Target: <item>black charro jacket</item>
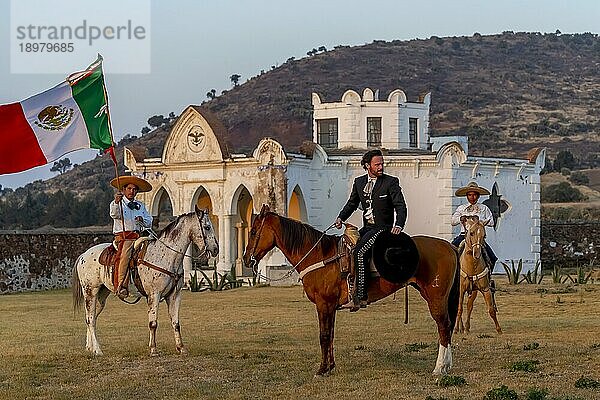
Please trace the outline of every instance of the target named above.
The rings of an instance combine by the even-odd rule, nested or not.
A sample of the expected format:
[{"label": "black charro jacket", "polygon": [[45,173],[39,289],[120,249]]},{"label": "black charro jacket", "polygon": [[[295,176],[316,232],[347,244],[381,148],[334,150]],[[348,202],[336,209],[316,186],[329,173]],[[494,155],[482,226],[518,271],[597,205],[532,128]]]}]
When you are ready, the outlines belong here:
[{"label": "black charro jacket", "polygon": [[[375,226],[381,228],[390,228],[395,225],[404,228],[407,216],[407,209],[398,178],[384,174],[380,177],[378,177],[374,186],[371,197]],[[366,198],[363,190],[367,183],[368,179],[368,175],[363,175],[355,178],[350,196],[347,202],[339,214],[338,217],[343,221],[350,217],[353,212],[361,205],[364,211],[367,207]],[[363,225],[367,225],[367,223],[363,215]],[[394,211],[396,215],[396,219],[394,224]]]}]

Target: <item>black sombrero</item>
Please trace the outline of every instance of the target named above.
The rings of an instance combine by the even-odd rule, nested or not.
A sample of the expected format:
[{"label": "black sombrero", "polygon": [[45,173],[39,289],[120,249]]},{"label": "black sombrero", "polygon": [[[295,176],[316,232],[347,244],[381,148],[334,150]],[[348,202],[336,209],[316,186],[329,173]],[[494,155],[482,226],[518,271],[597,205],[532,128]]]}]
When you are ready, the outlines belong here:
[{"label": "black sombrero", "polygon": [[372,248],[372,260],[381,277],[386,280],[393,283],[404,283],[413,276],[416,271],[419,260],[419,254],[416,245],[409,235],[403,232],[399,234],[393,234],[387,230],[380,233],[377,237]]}]

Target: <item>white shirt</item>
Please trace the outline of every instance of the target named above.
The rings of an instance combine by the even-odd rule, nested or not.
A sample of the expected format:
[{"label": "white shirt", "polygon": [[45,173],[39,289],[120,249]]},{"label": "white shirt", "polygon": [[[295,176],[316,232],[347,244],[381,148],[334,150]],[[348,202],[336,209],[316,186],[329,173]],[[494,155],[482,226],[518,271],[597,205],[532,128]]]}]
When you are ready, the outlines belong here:
[{"label": "white shirt", "polygon": [[[125,231],[140,231],[142,226],[134,219],[139,216],[142,217],[143,221],[146,226],[151,226],[153,218],[148,212],[142,202],[134,200],[140,206],[139,210],[133,210],[128,207],[129,200],[124,196],[121,201],[124,217],[124,221]],[[113,200],[110,204],[110,215],[113,220],[113,233],[118,233],[123,231],[123,226],[119,204]]]},{"label": "white shirt", "polygon": [[462,225],[460,221],[461,216],[478,216],[480,221],[486,226],[494,226],[493,216],[490,210],[486,205],[479,203],[472,204],[469,203],[458,206],[451,219],[451,226],[461,225],[461,233],[465,233],[465,229]]}]

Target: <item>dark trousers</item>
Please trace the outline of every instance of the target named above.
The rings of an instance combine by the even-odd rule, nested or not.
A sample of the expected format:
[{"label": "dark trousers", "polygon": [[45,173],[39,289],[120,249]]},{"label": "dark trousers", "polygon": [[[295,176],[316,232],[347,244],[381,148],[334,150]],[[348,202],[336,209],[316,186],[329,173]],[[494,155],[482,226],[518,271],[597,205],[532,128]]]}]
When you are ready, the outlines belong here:
[{"label": "dark trousers", "polygon": [[355,281],[356,285],[355,300],[367,300],[368,275],[370,270],[369,265],[371,257],[372,248],[376,238],[383,229],[375,226],[366,226],[360,229],[360,238],[356,245],[354,250],[355,270]]},{"label": "dark trousers", "polygon": [[[485,244],[485,248],[489,259],[493,268],[495,264],[498,259],[492,249],[487,242]],[[464,232],[455,237],[451,243],[457,247],[459,247],[462,242],[465,238]],[[491,270],[490,273],[492,272]]]}]

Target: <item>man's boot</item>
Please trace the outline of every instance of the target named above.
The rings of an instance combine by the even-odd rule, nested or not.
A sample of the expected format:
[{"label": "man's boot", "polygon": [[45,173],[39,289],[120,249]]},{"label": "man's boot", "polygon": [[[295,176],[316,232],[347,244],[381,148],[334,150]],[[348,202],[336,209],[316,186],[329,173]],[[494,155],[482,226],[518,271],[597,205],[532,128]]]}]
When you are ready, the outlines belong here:
[{"label": "man's boot", "polygon": [[347,277],[348,289],[348,302],[340,307],[340,309],[349,309],[351,313],[358,311],[360,307],[357,301],[357,297],[356,290],[357,287],[356,282],[356,275],[351,275]]}]

